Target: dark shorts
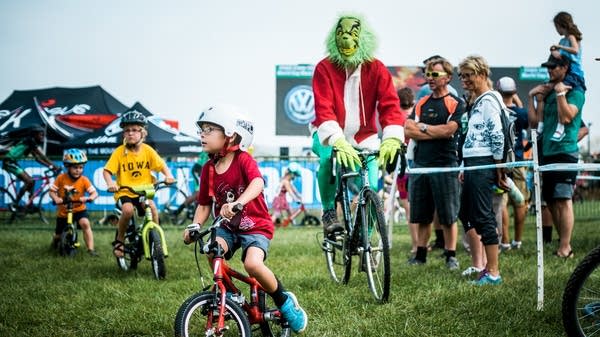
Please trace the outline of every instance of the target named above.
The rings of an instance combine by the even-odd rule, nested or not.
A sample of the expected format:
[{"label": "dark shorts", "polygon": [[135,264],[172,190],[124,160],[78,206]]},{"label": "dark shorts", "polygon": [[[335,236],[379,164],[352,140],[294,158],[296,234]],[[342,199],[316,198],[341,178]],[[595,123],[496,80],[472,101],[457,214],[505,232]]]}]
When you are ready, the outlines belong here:
[{"label": "dark shorts", "polygon": [[[67,223],[67,218],[65,217],[57,217],[56,219],[55,234],[61,234],[65,227],[66,229]],[[73,213],[73,223],[76,224],[78,229],[81,229],[79,222],[82,218],[88,218],[89,220],[89,215],[86,209],[85,211],[77,212]]]},{"label": "dark shorts", "polygon": [[264,260],[266,260],[268,253],[268,249],[271,241],[261,234],[245,234],[235,233],[223,227],[218,227],[216,235],[224,240],[228,246],[228,250],[224,257],[229,261],[237,249],[242,248],[242,255],[241,260],[244,261],[246,256],[247,249],[250,247],[257,247],[264,251]]},{"label": "dark shorts", "polygon": [[134,207],[137,211],[137,215],[141,217],[145,215],[144,205],[140,201],[139,197],[133,198],[132,198],[128,196],[120,196],[117,202],[117,206],[120,210],[124,203],[132,203]]},{"label": "dark shorts", "polygon": [[[555,200],[571,199],[573,195],[574,189],[576,183],[577,171],[546,171],[542,173],[543,184],[542,185],[542,196],[545,201],[548,202]],[[577,163],[577,158],[567,154],[559,154],[561,155],[547,156],[543,158],[543,164],[564,163]]]},{"label": "dark shorts", "polygon": [[[433,213],[437,211],[439,223],[443,225],[451,225],[456,222],[460,206],[460,183],[458,179],[458,172],[441,172],[443,173],[421,174],[410,174],[408,183],[410,199],[410,223],[429,224],[433,221]],[[416,164],[415,167],[420,167]]]},{"label": "dark shorts", "polygon": [[18,162],[12,160],[6,159],[4,159],[2,165],[2,169],[16,176],[19,176],[24,170],[23,168],[19,166]]}]

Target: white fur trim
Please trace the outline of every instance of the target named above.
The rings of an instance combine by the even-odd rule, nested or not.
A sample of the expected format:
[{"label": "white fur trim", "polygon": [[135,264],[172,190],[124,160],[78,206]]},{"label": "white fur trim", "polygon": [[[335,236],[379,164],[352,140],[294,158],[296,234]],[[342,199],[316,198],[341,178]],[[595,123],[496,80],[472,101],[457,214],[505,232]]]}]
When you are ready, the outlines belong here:
[{"label": "white fur trim", "polygon": [[404,142],[405,138],[404,133],[404,127],[399,125],[389,125],[383,129],[383,133],[382,140],[384,140],[388,138],[396,138],[400,140],[402,142]]},{"label": "white fur trim", "polygon": [[317,131],[320,143],[324,145],[332,145],[339,139],[344,137],[344,132],[336,121],[331,120],[323,123],[318,127]]},{"label": "white fur trim", "polygon": [[379,138],[377,134],[374,134],[370,136],[361,141],[356,147],[360,149],[376,150],[380,147],[380,142]]}]

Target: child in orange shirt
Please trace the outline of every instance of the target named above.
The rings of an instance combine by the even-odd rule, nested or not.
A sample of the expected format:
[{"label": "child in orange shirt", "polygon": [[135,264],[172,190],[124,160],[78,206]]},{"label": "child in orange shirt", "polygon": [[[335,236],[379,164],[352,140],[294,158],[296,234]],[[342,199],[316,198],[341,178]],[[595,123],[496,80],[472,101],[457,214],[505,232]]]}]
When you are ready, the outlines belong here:
[{"label": "child in orange shirt", "polygon": [[60,239],[60,234],[67,225],[67,209],[64,201],[66,189],[71,189],[75,191],[71,197],[73,203],[73,220],[82,230],[88,253],[91,257],[97,257],[98,255],[94,248],[94,244],[93,235],[85,203],[96,199],[98,195],[96,190],[87,177],[83,176],[83,169],[84,165],[87,161],[87,157],[85,153],[78,149],[69,149],[64,151],[63,160],[67,172],[59,175],[50,187],[49,194],[51,198],[57,205],[57,215],[55,232],[53,238],[52,246],[56,248],[57,244]]}]

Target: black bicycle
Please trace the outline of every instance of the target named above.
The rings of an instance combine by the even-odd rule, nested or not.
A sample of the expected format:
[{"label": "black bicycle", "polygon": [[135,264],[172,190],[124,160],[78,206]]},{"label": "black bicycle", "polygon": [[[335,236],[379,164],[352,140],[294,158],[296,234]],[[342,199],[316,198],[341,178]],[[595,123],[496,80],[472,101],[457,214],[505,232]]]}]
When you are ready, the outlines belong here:
[{"label": "black bicycle", "polygon": [[600,336],[600,267],[600,246],[597,246],[583,258],[571,275],[564,290],[562,302],[562,314],[564,329],[569,337]]},{"label": "black bicycle", "polygon": [[[369,185],[369,163],[377,158],[379,151],[363,151],[358,153],[362,164],[357,171],[352,171],[340,165],[334,165],[337,178],[336,202],[342,207],[343,223],[345,230],[328,235],[322,240],[322,248],[325,254],[327,267],[331,277],[335,282],[347,284],[350,278],[353,255],[358,257],[358,267],[361,272],[365,272],[370,290],[375,299],[381,303],[387,302],[390,294],[390,249],[388,237],[388,232],[385,221],[382,203],[378,195]],[[353,185],[358,178],[359,193],[352,193]],[[335,158],[337,150],[334,148],[332,157]]]}]

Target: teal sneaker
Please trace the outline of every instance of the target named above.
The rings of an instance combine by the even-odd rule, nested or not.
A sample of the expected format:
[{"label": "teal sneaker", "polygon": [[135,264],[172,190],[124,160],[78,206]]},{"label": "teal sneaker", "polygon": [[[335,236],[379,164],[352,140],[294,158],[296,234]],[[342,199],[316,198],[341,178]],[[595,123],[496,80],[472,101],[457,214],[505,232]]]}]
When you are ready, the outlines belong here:
[{"label": "teal sneaker", "polygon": [[502,279],[500,275],[495,279],[492,278],[488,272],[485,272],[476,280],[469,282],[473,285],[481,286],[488,285],[499,285],[502,283]]},{"label": "teal sneaker", "polygon": [[300,307],[296,298],[294,294],[290,292],[284,292],[288,297],[284,304],[281,306],[280,310],[283,316],[289,324],[292,330],[296,333],[302,333],[306,329],[307,323],[307,316],[304,310]]}]

